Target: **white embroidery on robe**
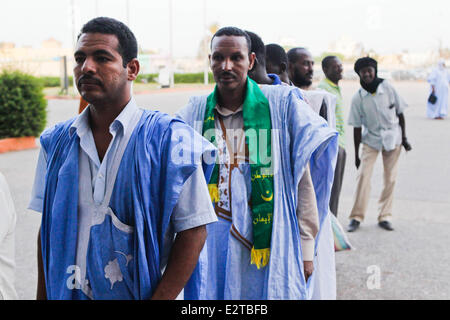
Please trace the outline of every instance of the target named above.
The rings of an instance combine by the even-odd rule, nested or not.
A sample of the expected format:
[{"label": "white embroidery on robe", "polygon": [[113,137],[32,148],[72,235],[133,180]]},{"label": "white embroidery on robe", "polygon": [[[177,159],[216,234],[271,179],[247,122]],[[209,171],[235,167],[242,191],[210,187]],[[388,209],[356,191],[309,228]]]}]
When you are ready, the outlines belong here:
[{"label": "white embroidery on robe", "polygon": [[[120,269],[120,266],[117,258],[113,260],[108,262],[108,264],[104,269],[105,273],[105,277],[107,280],[108,278],[111,283],[111,287],[110,289],[112,290],[115,283],[119,281],[123,281],[123,275]],[[114,252],[119,254],[125,258],[126,262],[125,266],[128,266],[129,262],[133,259],[132,255],[127,255],[124,253],[120,251],[114,251]]]},{"label": "white embroidery on robe", "polygon": [[229,167],[230,159],[225,139],[223,138],[221,130],[219,129],[220,134],[216,135],[216,139],[218,148],[219,166],[219,176],[218,183],[219,199],[218,206],[224,210],[231,211],[229,190]]}]

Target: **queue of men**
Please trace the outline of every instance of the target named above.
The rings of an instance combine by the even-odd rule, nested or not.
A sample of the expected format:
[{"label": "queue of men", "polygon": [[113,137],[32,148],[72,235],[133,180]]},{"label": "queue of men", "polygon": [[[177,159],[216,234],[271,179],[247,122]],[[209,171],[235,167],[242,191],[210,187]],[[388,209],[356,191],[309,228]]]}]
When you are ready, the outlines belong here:
[{"label": "queue of men", "polygon": [[[342,76],[342,62],[335,56],[324,58],[322,66],[326,79],[319,84],[319,89],[312,88],[314,59],[307,49],[298,47],[287,52],[276,44],[265,45],[257,34],[234,27],[220,28],[211,39],[209,60],[216,84],[213,93],[191,97],[189,103],[174,116],[139,108],[130,91],[140,69],[137,53],[138,44],[132,32],[125,24],[111,18],[99,17],[86,23],[79,34],[75,51],[74,77],[81,96],[88,104],[78,116],[43,131],[30,208],[43,214],[38,237],[38,299],[176,299],[182,291],[185,299],[245,300],[286,299],[336,299],[336,283],[333,234],[329,215],[337,215],[346,157],[342,98],[338,83]],[[406,138],[403,110],[406,105],[390,84],[376,77],[376,62],[363,60],[354,65],[363,85],[352,100],[350,124],[355,127],[355,150],[363,143],[362,160],[357,151],[355,162],[357,169],[361,163],[354,209],[351,216],[350,231],[355,231],[363,219],[373,162],[378,152],[382,153],[386,172],[379,226],[392,231],[390,220],[397,162],[401,147],[412,149]],[[371,122],[377,111],[385,118],[378,132]],[[375,102],[381,110],[366,111]]]}]

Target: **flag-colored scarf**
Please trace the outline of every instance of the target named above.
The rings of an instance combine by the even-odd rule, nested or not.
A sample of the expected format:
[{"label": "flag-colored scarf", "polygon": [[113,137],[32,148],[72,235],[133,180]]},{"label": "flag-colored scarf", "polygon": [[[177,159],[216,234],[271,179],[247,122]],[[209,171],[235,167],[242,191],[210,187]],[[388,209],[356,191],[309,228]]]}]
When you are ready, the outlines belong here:
[{"label": "flag-colored scarf", "polygon": [[[253,229],[253,246],[251,252],[251,263],[256,265],[258,269],[267,265],[270,255],[270,250],[274,205],[274,186],[273,171],[271,167],[271,120],[269,102],[255,82],[248,77],[245,98],[243,105],[243,111],[244,127],[249,154],[251,173],[251,187],[252,189],[250,203],[252,213]],[[214,110],[217,104],[218,92],[217,85],[213,92],[208,96],[207,101],[203,129],[203,135],[210,129],[209,133],[215,132],[215,117]],[[218,184],[219,170],[219,164],[216,163],[208,187],[211,198],[215,206],[219,200]],[[215,135],[213,134],[208,137],[211,142],[217,146]]]}]

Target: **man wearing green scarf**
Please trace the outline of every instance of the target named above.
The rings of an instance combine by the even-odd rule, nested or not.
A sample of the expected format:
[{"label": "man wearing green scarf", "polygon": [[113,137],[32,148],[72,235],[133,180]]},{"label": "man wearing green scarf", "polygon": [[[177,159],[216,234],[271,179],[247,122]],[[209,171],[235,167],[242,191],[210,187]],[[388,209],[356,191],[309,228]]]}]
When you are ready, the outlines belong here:
[{"label": "man wearing green scarf", "polygon": [[206,97],[193,97],[188,106],[179,112],[178,116],[216,145],[219,151],[216,163],[208,188],[219,221],[216,226],[208,229],[208,238],[196,269],[185,290],[185,299],[308,299],[307,288],[311,270],[302,263],[307,255],[314,256],[314,244],[310,253],[303,251],[299,217],[306,213],[298,211],[301,206],[306,211],[312,211],[311,225],[317,226],[313,234],[320,234],[320,227],[328,210],[328,204],[336,155],[336,133],[302,101],[301,93],[297,89],[280,86],[259,86],[246,75],[255,62],[255,54],[250,52],[251,40],[244,31],[233,27],[219,29],[212,39],[210,61],[215,80],[217,84],[213,92]]}]

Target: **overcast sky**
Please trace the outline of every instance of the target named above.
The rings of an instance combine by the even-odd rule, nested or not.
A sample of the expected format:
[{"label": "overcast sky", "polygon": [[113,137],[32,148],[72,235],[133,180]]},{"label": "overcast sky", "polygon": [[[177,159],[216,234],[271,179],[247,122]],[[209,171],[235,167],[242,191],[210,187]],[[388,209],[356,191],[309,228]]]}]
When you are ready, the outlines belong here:
[{"label": "overcast sky", "polygon": [[[437,49],[441,40],[444,47],[450,47],[450,0],[430,0],[426,1],[406,0],[375,0],[369,1],[359,0],[317,0],[313,1],[293,0],[262,0],[256,1],[234,0],[173,0],[173,50],[176,57],[196,55],[204,29],[206,15],[206,24],[217,23],[221,26],[231,25],[252,31],[260,35],[265,43],[279,42],[283,39],[291,39],[296,45],[308,47],[316,56],[326,50],[331,42],[345,36],[362,43],[366,49],[372,49],[380,53],[399,52],[405,50],[413,52]],[[40,42],[51,37],[61,41],[69,48],[72,44],[73,35],[71,19],[70,0],[2,0],[0,15],[0,41],[14,42],[20,46],[26,45],[39,46]],[[169,0],[129,0],[129,15],[127,15],[127,0],[75,0],[76,34],[84,23],[97,15],[108,16],[127,22],[129,16],[129,24],[142,48],[160,50],[164,53],[169,52]]]}]

